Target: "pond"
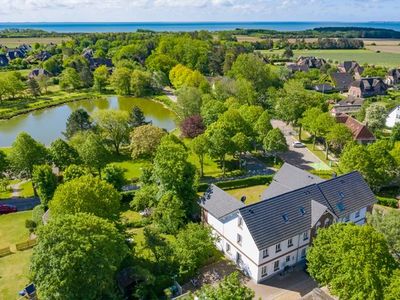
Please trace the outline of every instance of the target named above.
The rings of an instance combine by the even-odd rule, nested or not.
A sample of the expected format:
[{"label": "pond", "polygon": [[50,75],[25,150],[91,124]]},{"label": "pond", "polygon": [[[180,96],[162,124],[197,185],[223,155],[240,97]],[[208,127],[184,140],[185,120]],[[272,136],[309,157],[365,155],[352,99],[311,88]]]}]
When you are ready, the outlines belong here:
[{"label": "pond", "polygon": [[9,147],[20,132],[25,131],[38,141],[48,146],[55,138],[63,137],[62,132],[65,131],[67,119],[71,112],[79,108],[83,108],[90,114],[99,109],[117,109],[130,112],[134,106],[140,107],[144,113],[147,121],[152,121],[153,125],[163,128],[169,131],[173,130],[176,126],[174,113],[160,103],[148,99],[125,97],[110,96],[105,99],[84,100],[67,103],[62,105],[41,110],[34,111],[30,113],[18,116],[8,120],[0,121],[0,147]]}]

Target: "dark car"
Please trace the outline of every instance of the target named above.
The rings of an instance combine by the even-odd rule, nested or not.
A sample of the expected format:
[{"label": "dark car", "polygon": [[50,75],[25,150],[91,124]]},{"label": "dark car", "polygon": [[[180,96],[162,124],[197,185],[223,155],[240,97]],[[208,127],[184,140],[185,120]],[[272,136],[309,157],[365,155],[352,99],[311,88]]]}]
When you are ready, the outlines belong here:
[{"label": "dark car", "polygon": [[6,214],[14,212],[18,211],[17,210],[16,206],[5,204],[0,204],[0,214]]}]

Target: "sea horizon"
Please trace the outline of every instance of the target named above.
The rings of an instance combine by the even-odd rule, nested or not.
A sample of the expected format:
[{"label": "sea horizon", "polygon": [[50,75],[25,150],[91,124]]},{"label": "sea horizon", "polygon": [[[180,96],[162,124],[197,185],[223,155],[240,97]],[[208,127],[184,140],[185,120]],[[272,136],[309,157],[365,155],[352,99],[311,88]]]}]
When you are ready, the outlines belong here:
[{"label": "sea horizon", "polygon": [[159,32],[166,31],[170,31],[174,32],[181,31],[189,31],[204,30],[213,31],[241,29],[260,29],[282,31],[298,31],[322,27],[365,27],[386,29],[390,29],[400,31],[400,21],[377,21],[355,22],[323,21],[226,21],[220,22],[208,21],[190,22],[148,21],[146,22],[0,22],[0,30],[9,29],[38,29],[52,32],[65,33],[82,33],[105,32],[133,32],[139,30],[150,30]]}]

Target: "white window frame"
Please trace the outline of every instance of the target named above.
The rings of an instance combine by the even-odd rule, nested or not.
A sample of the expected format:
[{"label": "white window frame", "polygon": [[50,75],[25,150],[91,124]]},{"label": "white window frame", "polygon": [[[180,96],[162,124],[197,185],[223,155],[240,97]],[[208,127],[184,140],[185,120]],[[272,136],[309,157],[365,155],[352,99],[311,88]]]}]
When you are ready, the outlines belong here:
[{"label": "white window frame", "polygon": [[359,218],[360,216],[360,211],[359,210],[355,212],[355,218]]},{"label": "white window frame", "polygon": [[243,227],[243,220],[241,216],[238,216],[238,227],[241,228]]},{"label": "white window frame", "polygon": [[280,268],[279,260],[278,260],[274,262],[274,271],[278,271]]},{"label": "white window frame", "polygon": [[291,258],[290,254],[289,256],[288,254],[286,257],[286,262],[290,262]]},{"label": "white window frame", "polygon": [[239,234],[237,234],[237,244],[241,246],[242,244],[242,236]]},{"label": "white window frame", "polygon": [[277,253],[281,251],[281,245],[279,242],[277,245],[276,243],[275,252],[276,253]]},{"label": "white window frame", "polygon": [[261,277],[264,277],[268,275],[268,270],[267,265],[263,266],[261,268]]},{"label": "white window frame", "polygon": [[228,243],[226,243],[226,252],[228,253],[232,253],[230,252],[231,250],[231,245]]},{"label": "white window frame", "polygon": [[288,240],[288,248],[292,247],[293,245],[293,239],[291,238],[289,239]]},{"label": "white window frame", "polygon": [[262,250],[262,257],[265,258],[269,256],[268,248],[266,248]]},{"label": "white window frame", "polygon": [[308,232],[309,231],[307,231],[303,233],[303,241],[305,241],[309,239]]}]

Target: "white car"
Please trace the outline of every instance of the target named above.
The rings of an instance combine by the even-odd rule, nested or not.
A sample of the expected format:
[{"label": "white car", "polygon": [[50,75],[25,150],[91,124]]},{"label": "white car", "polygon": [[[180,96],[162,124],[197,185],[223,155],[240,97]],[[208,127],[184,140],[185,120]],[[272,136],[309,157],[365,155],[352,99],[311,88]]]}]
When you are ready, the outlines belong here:
[{"label": "white car", "polygon": [[306,146],[302,143],[298,141],[296,141],[292,143],[292,146],[295,148],[302,148]]}]

